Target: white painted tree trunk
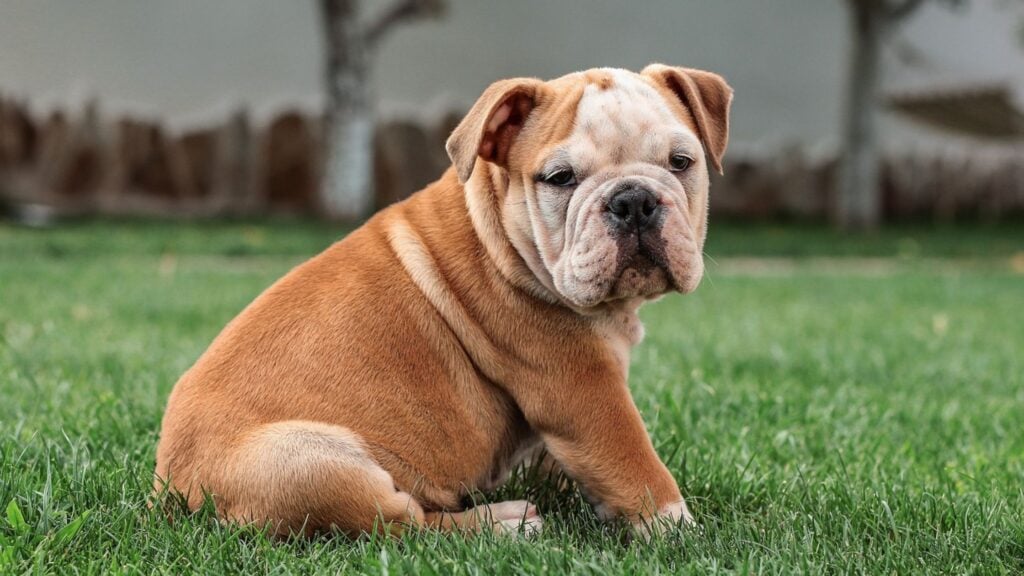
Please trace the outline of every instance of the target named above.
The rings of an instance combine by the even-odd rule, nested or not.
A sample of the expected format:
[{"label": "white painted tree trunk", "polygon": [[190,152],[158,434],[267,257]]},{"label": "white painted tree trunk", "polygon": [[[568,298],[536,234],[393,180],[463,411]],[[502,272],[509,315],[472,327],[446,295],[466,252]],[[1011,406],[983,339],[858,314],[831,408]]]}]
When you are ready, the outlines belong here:
[{"label": "white painted tree trunk", "polygon": [[848,3],[851,11],[852,33],[851,59],[843,121],[842,148],[838,174],[836,217],[840,227],[847,230],[868,230],[876,228],[881,222],[880,156],[877,132],[877,122],[879,91],[881,82],[882,48],[888,24],[886,15],[876,7],[880,3],[852,1]]},{"label": "white painted tree trunk", "polygon": [[325,139],[324,177],[321,188],[321,205],[329,219],[355,221],[368,216],[373,206],[373,153],[374,119],[369,78],[370,51],[363,31],[358,26],[355,0],[320,0],[325,28],[327,53],[325,75],[327,90]]},{"label": "white painted tree trunk", "polygon": [[[360,97],[352,101],[331,104],[327,114],[325,172],[321,196],[322,206],[329,218],[340,220],[357,220],[368,216],[373,207],[373,161],[374,115],[368,97]],[[366,80],[361,80],[362,85],[355,90],[366,91]]]},{"label": "white painted tree trunk", "polygon": [[367,217],[374,207],[373,154],[375,123],[370,75],[371,61],[383,36],[400,23],[442,15],[447,4],[442,0],[395,0],[378,12],[375,19],[361,23],[357,11],[358,0],[320,0],[327,52],[325,78],[327,89],[324,172],[320,198],[326,216],[331,219],[353,221]]}]

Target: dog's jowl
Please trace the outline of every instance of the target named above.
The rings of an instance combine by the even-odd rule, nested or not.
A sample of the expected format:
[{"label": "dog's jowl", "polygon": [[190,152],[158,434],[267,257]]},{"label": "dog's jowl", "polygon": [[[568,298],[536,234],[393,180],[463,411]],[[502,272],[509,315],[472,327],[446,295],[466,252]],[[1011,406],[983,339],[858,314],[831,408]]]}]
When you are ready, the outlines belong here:
[{"label": "dog's jowl", "polygon": [[459,506],[468,491],[494,489],[517,463],[546,448],[550,462],[575,480],[603,517],[624,517],[641,528],[691,520],[675,480],[657,456],[627,387],[629,352],[643,335],[636,312],[641,304],[671,291],[694,291],[702,277],[709,169],[719,170],[726,146],[731,90],[718,74],[653,64],[639,73],[599,68],[548,81],[526,78],[503,80],[488,87],[447,141],[453,167],[426,189],[376,215],[358,230],[279,280],[232,321],[176,385],[168,403],[157,456],[157,487],[182,494],[194,509],[210,494],[222,519],[270,526],[275,534],[337,529],[353,535],[377,528],[394,532],[416,525],[442,529],[532,531],[541,527],[538,511],[528,502],[505,502],[464,510]]}]

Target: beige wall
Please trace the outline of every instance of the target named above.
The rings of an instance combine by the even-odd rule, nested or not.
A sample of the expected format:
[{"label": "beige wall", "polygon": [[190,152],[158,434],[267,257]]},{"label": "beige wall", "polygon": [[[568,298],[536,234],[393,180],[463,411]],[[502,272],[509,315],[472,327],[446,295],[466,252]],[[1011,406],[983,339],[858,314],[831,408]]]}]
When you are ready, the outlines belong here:
[{"label": "beige wall", "polygon": [[[386,43],[379,62],[378,86],[383,111],[408,111],[442,101],[466,104],[492,79],[515,75],[552,76],[599,64],[635,68],[655,60],[713,69],[726,75],[737,89],[733,137],[739,142],[768,144],[790,140],[817,143],[834,141],[845,60],[845,17],[841,0],[452,0],[448,19],[401,29]],[[320,77],[319,28],[314,0],[5,0],[0,6],[0,91],[26,96],[39,103],[74,102],[94,93],[106,108],[139,110],[185,124],[200,122],[244,101],[260,115],[289,102],[317,106]],[[961,15],[930,7],[915,19],[903,39],[926,55],[925,65],[909,71],[895,66],[890,86],[942,79],[1024,77],[1022,55],[1013,38],[1014,17],[993,7],[1002,0],[977,0]],[[370,2],[370,11],[383,1]]]}]

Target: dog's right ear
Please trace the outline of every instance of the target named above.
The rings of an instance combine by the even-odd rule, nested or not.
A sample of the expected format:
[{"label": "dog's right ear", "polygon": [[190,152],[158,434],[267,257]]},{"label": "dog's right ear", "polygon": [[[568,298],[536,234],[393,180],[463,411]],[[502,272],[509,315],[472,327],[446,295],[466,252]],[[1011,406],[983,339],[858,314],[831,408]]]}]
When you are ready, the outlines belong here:
[{"label": "dog's right ear", "polygon": [[728,143],[729,121],[729,113],[734,91],[720,75],[701,70],[652,64],[645,67],[641,73],[667,86],[689,110],[695,119],[702,143],[714,169],[722,174],[722,160]]},{"label": "dog's right ear", "polygon": [[530,113],[535,106],[542,81],[531,78],[515,78],[496,82],[487,88],[449,137],[446,143],[446,149],[461,182],[465,183],[471,176],[478,157],[506,168],[510,149]]}]

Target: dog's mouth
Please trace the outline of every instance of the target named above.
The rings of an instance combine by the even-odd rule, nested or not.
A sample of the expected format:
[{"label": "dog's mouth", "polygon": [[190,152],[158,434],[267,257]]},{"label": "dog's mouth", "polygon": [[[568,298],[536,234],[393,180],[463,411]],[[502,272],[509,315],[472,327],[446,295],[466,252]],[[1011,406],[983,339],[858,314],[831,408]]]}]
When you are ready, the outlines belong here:
[{"label": "dog's mouth", "polygon": [[650,238],[645,235],[638,235],[620,242],[616,278],[608,296],[609,300],[637,297],[654,297],[659,296],[673,289],[676,285],[671,269],[664,253],[663,245],[660,238]]},{"label": "dog's mouth", "polygon": [[647,273],[653,271],[660,270],[666,274],[670,274],[663,252],[659,247],[653,247],[642,240],[637,245],[632,254],[620,255],[619,276],[625,271],[631,269],[641,273]]}]

